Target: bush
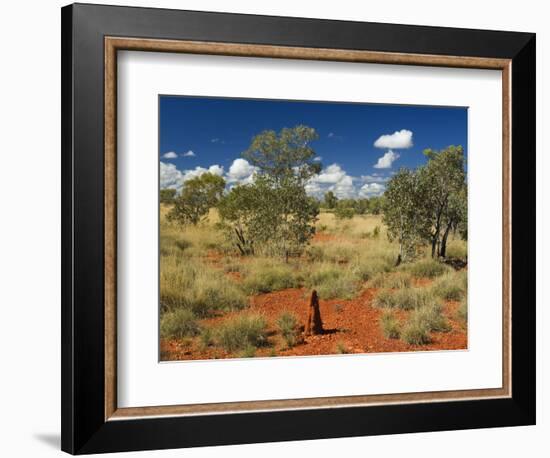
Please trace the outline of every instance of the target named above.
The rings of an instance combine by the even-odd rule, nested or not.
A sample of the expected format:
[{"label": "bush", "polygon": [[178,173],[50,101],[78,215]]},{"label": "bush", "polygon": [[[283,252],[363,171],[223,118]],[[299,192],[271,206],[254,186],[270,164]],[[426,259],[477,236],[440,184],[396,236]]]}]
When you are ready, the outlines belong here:
[{"label": "bush", "polygon": [[179,339],[199,334],[199,326],[193,314],[190,310],[183,309],[179,309],[174,311],[164,313],[161,318],[160,327],[160,333],[162,338],[172,338]]},{"label": "bush", "polygon": [[283,337],[288,348],[292,348],[297,343],[298,337],[298,321],[295,315],[289,312],[283,312],[279,317],[276,322],[277,325]]},{"label": "bush", "polygon": [[234,318],[223,323],[217,330],[217,338],[220,345],[226,350],[231,352],[239,350],[244,350],[251,347],[259,347],[267,344],[267,323],[264,317],[260,315],[248,315]]},{"label": "bush", "polygon": [[349,207],[342,205],[338,205],[334,210],[334,214],[337,219],[352,219],[355,214],[355,211],[353,207]]},{"label": "bush", "polygon": [[319,297],[323,299],[330,299],[334,298],[345,299],[350,299],[355,296],[359,288],[359,284],[357,276],[350,270],[331,264],[320,264],[316,269],[310,272],[305,284],[308,288],[317,290]]},{"label": "bush", "polygon": [[411,286],[412,280],[411,275],[405,272],[396,272],[394,273],[380,273],[374,276],[368,283],[368,287],[373,288],[407,288]]},{"label": "bush", "polygon": [[411,264],[407,264],[403,265],[402,269],[408,271],[414,276],[418,278],[433,278],[441,275],[445,273],[450,271],[450,268],[444,264],[438,261],[431,259],[425,259]]},{"label": "bush", "polygon": [[460,240],[453,240],[447,243],[446,252],[446,257],[449,258],[467,259],[468,253],[467,246],[467,242]]},{"label": "bush", "polygon": [[261,261],[259,262],[251,263],[247,266],[245,278],[243,285],[246,292],[250,294],[255,294],[266,293],[279,290],[301,286],[299,277],[293,269],[292,266],[285,263],[274,264],[267,262]]},{"label": "bush", "polygon": [[387,272],[391,269],[391,265],[386,259],[378,258],[369,258],[365,259],[361,258],[352,265],[351,268],[362,281],[366,281],[372,279],[379,274]]},{"label": "bush", "polygon": [[202,349],[205,349],[210,346],[213,345],[214,341],[214,336],[211,328],[203,328],[200,335],[200,345]]},{"label": "bush", "polygon": [[434,294],[443,299],[450,300],[460,300],[465,295],[466,291],[465,292],[466,286],[464,280],[465,276],[460,273],[447,273],[437,279],[432,286],[432,290]]},{"label": "bush", "polygon": [[451,330],[451,327],[442,312],[442,307],[438,304],[434,304],[417,309],[413,313],[413,319],[417,319],[425,322],[428,327],[429,331],[442,332],[447,332]]},{"label": "bush", "polygon": [[400,337],[401,327],[399,322],[393,313],[386,310],[382,315],[380,321],[381,328],[383,333],[386,338],[394,339],[398,339]]}]

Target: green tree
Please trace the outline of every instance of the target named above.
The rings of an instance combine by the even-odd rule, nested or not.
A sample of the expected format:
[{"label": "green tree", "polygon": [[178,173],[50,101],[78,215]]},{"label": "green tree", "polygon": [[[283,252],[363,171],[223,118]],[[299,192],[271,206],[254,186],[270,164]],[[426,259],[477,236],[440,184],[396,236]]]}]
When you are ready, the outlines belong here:
[{"label": "green tree", "polygon": [[176,195],[176,189],[168,188],[166,189],[161,189],[160,192],[160,203],[166,204],[170,204],[173,203]]},{"label": "green tree", "polygon": [[209,173],[205,173],[200,176],[189,180],[185,182],[181,193],[174,201],[174,206],[167,215],[168,219],[183,225],[188,224],[196,225],[206,216],[211,208],[216,206],[223,194],[225,187],[225,180],[220,176]]},{"label": "green tree", "polygon": [[324,207],[328,209],[333,209],[336,207],[338,200],[334,193],[332,191],[328,191],[324,196]]},{"label": "green tree", "polygon": [[372,197],[368,199],[369,212],[374,215],[378,215],[382,212],[383,202],[383,198],[381,197]]},{"label": "green tree", "polygon": [[419,169],[420,178],[426,189],[426,199],[422,206],[426,208],[431,229],[427,238],[431,245],[431,254],[433,258],[445,255],[447,237],[450,230],[461,222],[465,215],[465,196],[461,202],[460,195],[465,190],[465,160],[462,146],[450,146],[442,150],[438,151],[430,149],[425,150],[424,154],[428,157],[428,163]]},{"label": "green tree", "polygon": [[343,200],[339,201],[334,211],[334,213],[337,219],[352,219],[355,214],[354,201],[350,199],[346,199],[348,200]]},{"label": "green tree", "polygon": [[425,199],[426,190],[417,172],[402,167],[388,182],[384,196],[383,221],[387,227],[388,238],[392,241],[396,240],[399,244],[399,253],[397,264],[409,260],[415,256],[417,244],[429,233],[429,221],[425,214],[422,203]]},{"label": "green tree", "polygon": [[254,137],[249,148],[243,153],[243,157],[259,169],[252,184],[234,187],[219,205],[220,214],[224,222],[229,223],[230,227],[229,231],[241,253],[245,254],[261,250],[268,255],[281,255],[287,260],[292,255],[300,253],[315,231],[315,223],[319,210],[319,203],[314,199],[306,195],[305,186],[310,178],[320,171],[320,165],[314,161],[315,153],[308,143],[318,138],[315,130],[306,126],[282,129],[278,134],[273,131],[265,131]]}]

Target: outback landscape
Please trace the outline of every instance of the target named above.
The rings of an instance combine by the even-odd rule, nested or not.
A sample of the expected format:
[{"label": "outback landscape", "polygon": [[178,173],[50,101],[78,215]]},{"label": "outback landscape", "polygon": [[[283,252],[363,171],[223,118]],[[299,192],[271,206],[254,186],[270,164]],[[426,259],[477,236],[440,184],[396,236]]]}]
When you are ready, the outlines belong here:
[{"label": "outback landscape", "polygon": [[182,181],[181,186],[160,188],[160,359],[164,361],[467,349],[467,194],[464,150],[459,146],[448,146],[439,150],[424,148],[421,163],[415,167],[401,167],[384,177],[382,192],[345,197],[337,189],[314,193],[311,185],[325,172],[313,145],[319,133],[305,124],[279,130],[263,130],[254,135],[241,157],[254,170],[246,181],[232,183],[230,174],[221,174],[212,167]]}]

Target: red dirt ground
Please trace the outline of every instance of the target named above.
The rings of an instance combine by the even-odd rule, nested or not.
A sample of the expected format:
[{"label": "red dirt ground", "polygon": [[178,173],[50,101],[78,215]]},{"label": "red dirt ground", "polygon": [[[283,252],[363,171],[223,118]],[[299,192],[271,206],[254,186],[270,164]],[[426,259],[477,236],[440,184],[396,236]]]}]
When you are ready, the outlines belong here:
[{"label": "red dirt ground", "polygon": [[[388,339],[383,336],[378,319],[382,312],[371,305],[376,289],[366,289],[356,298],[349,300],[320,300],[320,309],[325,333],[321,335],[303,337],[303,342],[288,350],[276,328],[275,321],[284,310],[294,313],[302,325],[307,318],[309,294],[305,289],[288,289],[251,297],[248,310],[227,313],[222,316],[201,320],[201,326],[213,326],[229,318],[241,314],[260,313],[268,320],[271,346],[257,349],[256,356],[290,356],[323,355],[339,353],[338,348],[345,348],[346,353],[367,353],[448,350],[467,349],[467,333],[464,327],[454,319],[458,303],[450,301],[445,304],[444,312],[452,328],[449,332],[431,332],[431,343],[423,346],[410,345],[398,339]],[[226,358],[239,356],[214,347],[201,348],[197,339],[187,339],[182,341],[174,340],[161,340],[161,360],[193,360]],[[400,321],[404,321],[409,312],[399,311],[395,313]],[[430,281],[422,279],[419,283],[426,284]]]}]

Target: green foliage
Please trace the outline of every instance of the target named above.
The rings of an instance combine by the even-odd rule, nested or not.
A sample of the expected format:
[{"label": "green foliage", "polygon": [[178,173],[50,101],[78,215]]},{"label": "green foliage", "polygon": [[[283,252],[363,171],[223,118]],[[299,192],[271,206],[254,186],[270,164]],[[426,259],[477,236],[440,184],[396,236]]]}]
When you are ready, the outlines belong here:
[{"label": "green foliage", "polygon": [[320,171],[321,165],[314,160],[315,154],[309,143],[317,138],[316,130],[300,125],[293,128],[284,128],[278,133],[271,131],[264,131],[254,137],[249,148],[242,154],[257,170],[253,183],[234,187],[223,200],[219,206],[221,219],[228,225],[228,233],[242,254],[257,253],[261,250],[266,255],[288,258],[300,254],[315,231],[315,223],[319,210],[319,202],[306,194],[305,186],[310,178]]},{"label": "green foliage", "polygon": [[468,306],[466,298],[464,298],[461,302],[457,310],[457,318],[464,324],[466,324],[468,319]]},{"label": "green foliage", "polygon": [[355,214],[355,210],[352,206],[348,205],[344,202],[340,201],[336,207],[334,211],[334,213],[337,219],[352,219]]},{"label": "green foliage", "polygon": [[230,320],[226,321],[217,328],[217,340],[222,347],[230,352],[249,349],[252,347],[256,348],[267,344],[268,339],[267,332],[267,322],[263,316],[254,314],[236,317]]},{"label": "green foliage", "polygon": [[209,347],[214,344],[214,334],[211,328],[207,327],[206,327],[201,330],[200,337],[200,346],[203,350]]},{"label": "green foliage", "polygon": [[451,330],[451,327],[443,314],[441,305],[437,303],[433,303],[433,304],[423,307],[417,309],[412,312],[410,319],[424,322],[430,331],[441,332],[447,332]]},{"label": "green foliage", "polygon": [[163,338],[171,338],[180,339],[184,337],[194,336],[200,333],[199,327],[194,315],[190,310],[184,309],[179,309],[162,314],[160,325],[160,333]]},{"label": "green foliage", "polygon": [[401,331],[401,326],[398,320],[393,312],[389,311],[384,311],[380,319],[380,325],[383,333],[386,338],[395,339],[399,339]]},{"label": "green foliage", "polygon": [[402,330],[401,337],[406,343],[413,345],[424,345],[430,343],[429,329],[426,323],[417,319],[406,322]]},{"label": "green foliage", "polygon": [[[391,263],[386,259],[379,257],[359,257],[351,266],[352,271],[358,276],[360,280],[365,281],[377,278],[376,283],[388,281],[388,283],[393,282],[401,284],[400,281],[407,275],[396,274],[392,275],[399,277],[389,280],[390,276],[380,275],[391,270]],[[370,288],[375,286],[369,284]],[[403,281],[407,283],[407,280]]]},{"label": "green foliage", "polygon": [[328,209],[333,209],[336,207],[338,200],[334,193],[332,191],[328,191],[324,196],[324,204],[323,206]]},{"label": "green foliage", "polygon": [[205,173],[200,176],[186,181],[180,195],[174,199],[174,205],[167,216],[168,220],[176,222],[182,225],[189,224],[196,225],[206,216],[211,208],[216,206],[223,193],[225,186],[225,180],[220,176],[209,173]]},{"label": "green foliage", "polygon": [[176,196],[176,189],[167,188],[165,189],[161,189],[159,194],[160,202],[160,203],[165,204],[171,204],[173,203]]},{"label": "green foliage", "polygon": [[291,348],[296,345],[298,338],[298,321],[295,315],[289,312],[284,312],[277,318],[276,324],[280,331],[283,337],[288,348]]}]

